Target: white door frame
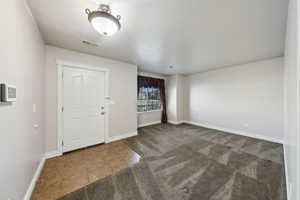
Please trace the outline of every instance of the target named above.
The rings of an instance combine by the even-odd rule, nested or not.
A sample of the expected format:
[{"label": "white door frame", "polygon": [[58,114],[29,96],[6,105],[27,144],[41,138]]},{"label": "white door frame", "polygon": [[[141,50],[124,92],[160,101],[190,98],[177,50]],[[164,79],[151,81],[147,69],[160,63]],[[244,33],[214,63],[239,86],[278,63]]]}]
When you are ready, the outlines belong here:
[{"label": "white door frame", "polygon": [[109,136],[108,138],[109,128],[109,102],[110,98],[109,93],[109,70],[106,68],[88,65],[62,60],[56,60],[57,70],[57,149],[60,155],[64,154],[63,153],[63,149],[62,144],[63,140],[62,119],[63,119],[62,114],[62,109],[63,105],[62,101],[63,83],[63,68],[66,67],[78,69],[82,69],[94,71],[104,72],[105,74],[105,111],[104,109],[105,114],[104,118],[105,122],[104,138],[104,142],[107,143]]}]

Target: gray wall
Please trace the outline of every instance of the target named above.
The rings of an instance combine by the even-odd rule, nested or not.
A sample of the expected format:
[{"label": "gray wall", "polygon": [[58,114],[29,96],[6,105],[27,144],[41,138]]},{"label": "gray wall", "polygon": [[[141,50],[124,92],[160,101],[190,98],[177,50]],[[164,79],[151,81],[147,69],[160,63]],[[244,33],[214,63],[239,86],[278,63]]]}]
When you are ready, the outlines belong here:
[{"label": "gray wall", "polygon": [[254,137],[261,136],[267,139],[273,139],[277,141],[282,141],[283,137],[283,58],[278,58],[269,60],[237,66],[229,67],[213,71],[187,76],[185,78],[185,120],[196,123],[213,127],[220,128],[237,132],[246,133]]},{"label": "gray wall", "polygon": [[[0,103],[0,150],[1,154],[0,169],[0,200],[6,200],[9,198],[17,200],[23,199],[32,178],[44,153],[44,72],[45,49],[44,44],[34,20],[24,0],[10,0],[1,2],[0,14],[1,12],[0,22],[1,26],[0,41],[1,46],[0,55],[0,81],[17,86],[17,102],[10,104],[6,104]],[[33,112],[33,104],[36,104],[36,112]],[[34,128],[35,124],[40,127]]]},{"label": "gray wall", "polygon": [[161,123],[161,118],[162,112],[160,111],[153,111],[149,112],[146,112],[138,113],[138,126],[141,127],[154,124]]},{"label": "gray wall", "polygon": [[46,47],[47,52],[46,67],[46,152],[52,152],[57,150],[57,95],[57,72],[56,59],[59,59],[82,64],[102,67],[110,69],[110,77],[109,84],[110,96],[114,104],[110,106],[109,133],[109,137],[122,136],[120,135],[134,133],[137,129],[137,114],[136,110],[137,90],[137,66],[112,60],[80,53],[64,49],[51,46]]}]

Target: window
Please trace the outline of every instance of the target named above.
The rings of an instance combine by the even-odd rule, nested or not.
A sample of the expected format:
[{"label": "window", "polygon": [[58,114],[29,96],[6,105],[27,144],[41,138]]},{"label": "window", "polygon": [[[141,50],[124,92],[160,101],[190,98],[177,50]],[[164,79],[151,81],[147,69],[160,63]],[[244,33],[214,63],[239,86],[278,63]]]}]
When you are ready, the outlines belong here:
[{"label": "window", "polygon": [[158,88],[147,88],[143,87],[139,89],[137,108],[138,112],[145,112],[161,110],[161,106],[160,91]]}]

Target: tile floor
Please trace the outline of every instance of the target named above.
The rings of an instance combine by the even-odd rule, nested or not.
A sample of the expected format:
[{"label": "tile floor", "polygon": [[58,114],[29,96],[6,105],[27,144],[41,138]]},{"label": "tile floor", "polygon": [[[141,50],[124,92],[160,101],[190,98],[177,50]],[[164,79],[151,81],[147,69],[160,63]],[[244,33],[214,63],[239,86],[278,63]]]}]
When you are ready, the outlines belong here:
[{"label": "tile floor", "polygon": [[102,145],[78,151],[47,161],[46,165],[34,195],[32,199],[40,199],[45,200],[60,197],[59,200],[286,200],[286,191],[282,145],[270,142],[185,124],[177,126],[168,124],[151,126],[139,129],[139,135],[122,141],[106,145]]},{"label": "tile floor", "polygon": [[114,143],[99,145],[68,153],[60,157],[57,157],[46,160],[45,165],[32,196],[32,200],[53,200],[72,192],[87,185],[105,177],[113,174],[140,161],[140,156],[129,148],[127,145],[122,142],[114,142]]}]

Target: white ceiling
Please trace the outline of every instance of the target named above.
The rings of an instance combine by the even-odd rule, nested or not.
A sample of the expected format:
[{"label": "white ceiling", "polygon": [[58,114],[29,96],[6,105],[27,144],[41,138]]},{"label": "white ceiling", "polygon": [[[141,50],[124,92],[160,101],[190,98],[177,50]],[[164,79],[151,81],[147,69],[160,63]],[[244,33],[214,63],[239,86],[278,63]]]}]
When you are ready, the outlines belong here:
[{"label": "white ceiling", "polygon": [[[122,31],[111,37],[103,38],[94,31],[90,25],[84,12],[85,8],[96,9],[98,0],[28,0],[45,40],[49,44],[69,49],[110,58],[131,63],[137,64],[140,70],[164,74],[185,74],[210,70],[216,68],[255,61],[283,55],[284,47],[288,0],[158,0],[107,0],[111,6],[113,14],[121,14]],[[94,47],[83,44],[82,39],[98,43],[99,47]],[[173,69],[168,68],[172,65]]]}]

